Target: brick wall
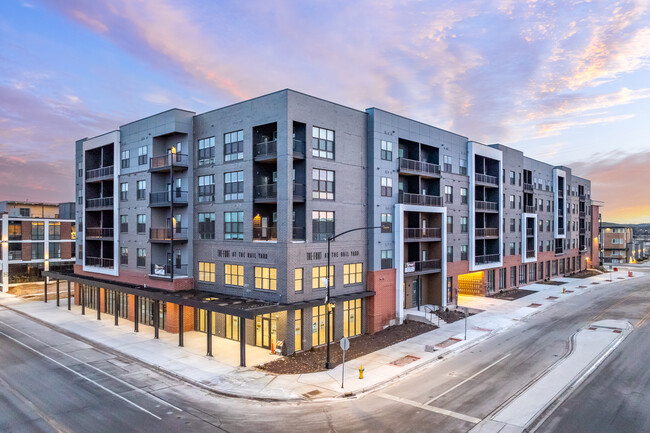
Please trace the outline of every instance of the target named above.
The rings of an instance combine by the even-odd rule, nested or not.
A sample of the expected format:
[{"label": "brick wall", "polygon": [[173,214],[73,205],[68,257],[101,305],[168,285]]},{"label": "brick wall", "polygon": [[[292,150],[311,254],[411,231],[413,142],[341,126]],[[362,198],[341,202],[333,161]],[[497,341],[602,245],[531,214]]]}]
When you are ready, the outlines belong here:
[{"label": "brick wall", "polygon": [[[176,304],[167,303],[165,330],[171,333],[179,333],[179,314],[180,306]],[[194,331],[194,308],[185,306],[183,312],[183,331]]]},{"label": "brick wall", "polygon": [[367,313],[368,333],[373,334],[389,326],[391,320],[395,319],[396,303],[395,285],[396,285],[396,269],[386,269],[388,270],[369,271],[367,277],[368,285],[368,289],[377,293],[372,297],[368,298],[367,305]]},{"label": "brick wall", "polygon": [[150,278],[146,270],[136,271],[131,271],[120,269],[120,273],[119,277],[83,271],[81,265],[75,265],[75,274],[104,279],[119,282],[150,287],[154,287],[159,289],[171,291],[176,291],[191,290],[194,286],[194,282],[193,278],[187,278],[177,279],[172,282],[162,279]]}]

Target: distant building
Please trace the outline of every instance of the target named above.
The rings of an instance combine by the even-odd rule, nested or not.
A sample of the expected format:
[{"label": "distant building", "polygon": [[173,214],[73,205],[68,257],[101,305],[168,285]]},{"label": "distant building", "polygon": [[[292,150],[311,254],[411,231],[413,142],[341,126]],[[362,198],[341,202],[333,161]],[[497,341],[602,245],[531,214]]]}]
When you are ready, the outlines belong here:
[{"label": "distant building", "polygon": [[617,264],[634,263],[643,256],[643,248],[641,242],[634,239],[633,232],[633,227],[619,224],[602,222],[600,226],[603,250],[603,264]]},{"label": "distant building", "polygon": [[72,269],[75,261],[75,203],[52,204],[9,201],[1,201],[0,206],[0,234],[1,238],[0,257],[0,264],[2,291],[7,292],[10,284],[42,281],[42,272],[49,270],[61,270]]}]

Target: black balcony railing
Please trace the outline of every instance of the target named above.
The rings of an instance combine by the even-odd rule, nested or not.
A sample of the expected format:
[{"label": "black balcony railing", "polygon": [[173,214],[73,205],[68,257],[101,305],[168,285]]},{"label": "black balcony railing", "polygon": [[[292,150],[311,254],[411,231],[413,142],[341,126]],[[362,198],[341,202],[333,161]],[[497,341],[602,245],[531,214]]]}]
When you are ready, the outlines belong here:
[{"label": "black balcony railing", "polygon": [[584,218],[585,216],[585,211],[579,211],[579,216],[580,218]]},{"label": "black balcony railing", "polygon": [[475,203],[476,210],[498,211],[499,209],[499,204],[495,202],[483,201],[476,200]]},{"label": "black balcony railing", "polygon": [[403,158],[399,158],[399,167],[400,171],[406,171],[415,172],[420,174],[431,175],[440,175],[440,165],[437,164],[420,161]]},{"label": "black balcony railing", "polygon": [[277,186],[276,182],[271,184],[256,185],[254,189],[255,196],[253,197],[256,199],[277,199]]},{"label": "black balcony railing", "polygon": [[293,196],[294,200],[305,201],[306,189],[304,184],[296,183],[294,181],[293,186]]},{"label": "black balcony railing", "polygon": [[92,228],[87,228],[85,233],[87,238],[109,238],[113,237],[114,233],[114,229],[110,228],[90,227]]},{"label": "black balcony railing", "polygon": [[582,244],[580,245],[579,246],[579,251],[581,252],[585,252],[587,249],[586,245]]},{"label": "black balcony railing", "polygon": [[475,264],[485,264],[499,262],[500,258],[500,254],[491,254],[487,255],[481,255],[475,256]]},{"label": "black balcony railing", "polygon": [[189,158],[187,154],[173,153],[152,157],[150,159],[150,170],[156,170],[161,169],[170,168],[172,164],[177,168],[186,168],[188,165]]},{"label": "black balcony railing", "polygon": [[535,232],[535,229],[533,228],[527,228],[526,231],[527,236],[534,236]]},{"label": "black balcony railing", "polygon": [[559,227],[558,230],[558,234],[560,235],[564,235],[565,233],[565,229],[563,227]]},{"label": "black balcony railing", "polygon": [[253,227],[253,240],[260,241],[273,241],[277,240],[277,228],[274,226],[270,227]]},{"label": "black balcony railing", "polygon": [[255,144],[254,147],[254,157],[266,158],[267,157],[273,157],[277,156],[277,140],[273,140],[271,141],[267,141]]},{"label": "black balcony railing", "polygon": [[157,264],[151,263],[151,275],[153,276],[171,278],[172,266],[173,268],[174,277],[179,276],[188,276],[188,265],[184,264],[176,264],[172,265],[168,264]]},{"label": "black balcony railing", "polygon": [[306,231],[305,227],[298,227],[294,226],[292,232],[292,239],[295,240],[306,240]]},{"label": "black balcony railing", "polygon": [[437,272],[441,271],[441,259],[434,259],[432,260],[421,261],[411,262],[406,262],[404,270],[405,273],[410,273],[414,272],[416,273]]},{"label": "black balcony railing", "polygon": [[524,207],[525,213],[535,213],[535,208],[536,207],[527,205]]},{"label": "black balcony railing", "polygon": [[173,195],[174,204],[188,204],[188,191],[174,190],[173,192],[167,191],[158,192],[154,192],[150,193],[150,205],[163,206],[167,205],[171,205],[172,193]]},{"label": "black balcony railing", "polygon": [[580,229],[579,227],[579,234],[584,234],[586,233],[586,229],[585,227],[581,227]]},{"label": "black balcony railing", "polygon": [[442,198],[438,196],[425,195],[408,193],[403,192],[399,192],[398,199],[398,203],[431,206],[442,206]]},{"label": "black balcony railing", "polygon": [[[170,228],[150,228],[150,232],[149,237],[151,241],[171,241],[172,229]],[[175,227],[173,231],[174,240],[187,240],[187,228],[181,227]]]},{"label": "black balcony railing", "polygon": [[534,188],[533,189],[533,184],[528,183],[524,183],[523,186],[523,190],[526,192],[533,192]]},{"label": "black balcony railing", "polygon": [[86,209],[96,209],[101,208],[112,207],[113,205],[113,197],[101,197],[99,198],[87,199],[86,202]]},{"label": "black balcony railing", "polygon": [[527,250],[526,253],[526,258],[534,258],[536,253],[536,251],[534,250]]},{"label": "black balcony railing", "polygon": [[293,150],[294,156],[303,157],[305,156],[306,148],[305,142],[301,140],[295,139],[293,139]]},{"label": "black balcony railing", "polygon": [[89,170],[86,171],[86,180],[90,180],[99,178],[108,177],[112,176],[114,172],[114,166],[110,165],[112,166],[98,168]]},{"label": "black balcony railing", "polygon": [[475,173],[475,178],[476,182],[479,182],[485,184],[494,185],[498,186],[499,182],[499,181],[498,177],[479,173]]},{"label": "black balcony railing", "polygon": [[17,250],[19,251],[8,251],[8,260],[22,260],[22,250]]},{"label": "black balcony railing", "polygon": [[475,231],[476,237],[498,237],[499,235],[499,229],[497,228],[476,228]]},{"label": "black balcony railing", "polygon": [[586,195],[582,194],[583,195],[579,195],[579,201],[585,201],[586,199]]},{"label": "black balcony railing", "polygon": [[406,240],[413,239],[441,239],[441,228],[404,228],[404,236]]},{"label": "black balcony railing", "polygon": [[92,257],[86,257],[85,263],[87,267],[88,266],[98,267],[105,268],[113,268],[114,264],[114,260],[110,258]]}]

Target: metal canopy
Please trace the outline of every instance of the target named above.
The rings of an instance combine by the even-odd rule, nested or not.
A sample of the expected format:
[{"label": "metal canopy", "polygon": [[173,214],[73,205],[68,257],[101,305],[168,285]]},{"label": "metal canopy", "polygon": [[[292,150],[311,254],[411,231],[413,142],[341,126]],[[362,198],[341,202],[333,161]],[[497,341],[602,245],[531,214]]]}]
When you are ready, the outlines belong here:
[{"label": "metal canopy", "polygon": [[[69,281],[94,287],[99,287],[133,295],[209,311],[227,314],[248,319],[254,319],[259,315],[291,310],[307,308],[324,304],[324,300],[320,299],[289,304],[283,304],[198,290],[169,291],[153,287],[137,285],[71,273],[50,271],[44,271],[43,275],[52,279]],[[345,301],[373,296],[375,291],[366,291],[355,293],[332,297],[330,302]]]}]

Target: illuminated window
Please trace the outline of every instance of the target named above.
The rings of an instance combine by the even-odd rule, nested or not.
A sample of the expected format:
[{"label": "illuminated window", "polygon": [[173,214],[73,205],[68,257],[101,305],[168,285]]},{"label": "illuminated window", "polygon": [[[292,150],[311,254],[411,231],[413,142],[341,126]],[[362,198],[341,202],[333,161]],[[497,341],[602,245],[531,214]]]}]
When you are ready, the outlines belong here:
[{"label": "illuminated window", "polygon": [[[312,268],[312,289],[327,288],[325,281],[327,281],[327,266],[317,266]],[[331,282],[330,287],[334,287],[335,279],[335,274],[334,272],[335,268],[332,264],[330,267],[330,278]]]},{"label": "illuminated window", "polygon": [[350,337],[362,334],[361,333],[361,299],[355,299],[357,300],[345,301],[344,304],[344,337]]},{"label": "illuminated window", "polygon": [[303,268],[296,268],[294,271],[294,288],[296,292],[304,290],[303,289]]},{"label": "illuminated window", "polygon": [[362,283],[363,265],[362,263],[356,263],[352,264],[344,264],[344,285]]},{"label": "illuminated window", "polygon": [[255,267],[255,288],[258,289],[275,291],[277,288],[277,273],[276,268],[262,267]]},{"label": "illuminated window", "polygon": [[[326,332],[327,310],[325,305],[322,305],[312,308],[312,346],[318,346],[326,343]],[[334,316],[334,304],[328,304],[328,306],[331,310],[330,314],[329,327],[330,327],[329,332],[330,342],[332,342],[334,338],[333,326]]]},{"label": "illuminated window", "polygon": [[225,278],[225,284],[234,286],[243,287],[244,283],[244,279],[243,272],[244,274],[244,269],[243,265],[235,265],[225,264],[225,270],[224,268]]},{"label": "illuminated window", "polygon": [[199,281],[215,283],[215,264],[207,262],[198,262],[199,272]]}]

